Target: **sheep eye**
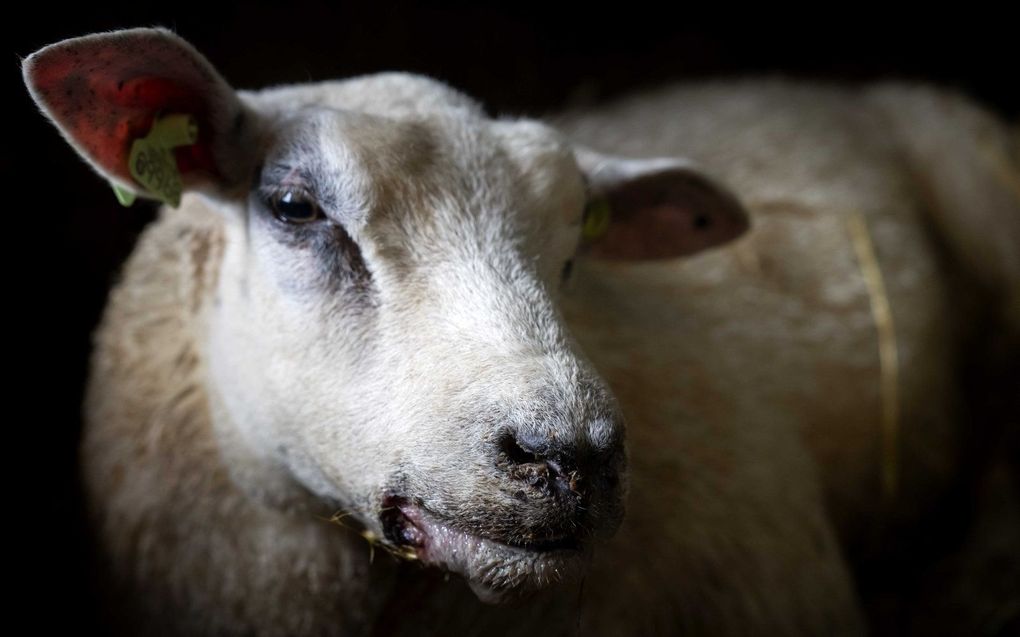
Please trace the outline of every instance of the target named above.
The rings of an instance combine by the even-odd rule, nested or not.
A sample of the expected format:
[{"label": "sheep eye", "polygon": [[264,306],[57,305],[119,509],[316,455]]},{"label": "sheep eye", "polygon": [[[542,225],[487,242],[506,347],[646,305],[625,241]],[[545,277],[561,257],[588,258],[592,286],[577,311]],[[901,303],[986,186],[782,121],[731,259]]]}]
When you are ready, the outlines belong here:
[{"label": "sheep eye", "polygon": [[298,224],[308,223],[323,217],[323,213],[317,204],[304,194],[293,190],[287,190],[270,198],[270,205],[274,214],[278,219],[287,223]]}]

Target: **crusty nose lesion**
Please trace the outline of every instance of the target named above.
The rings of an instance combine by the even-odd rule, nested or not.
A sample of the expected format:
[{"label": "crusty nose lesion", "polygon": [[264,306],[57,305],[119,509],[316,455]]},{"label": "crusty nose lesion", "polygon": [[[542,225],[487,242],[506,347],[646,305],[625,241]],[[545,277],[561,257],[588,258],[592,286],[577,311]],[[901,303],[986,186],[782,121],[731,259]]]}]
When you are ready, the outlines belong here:
[{"label": "crusty nose lesion", "polygon": [[581,496],[580,485],[581,481],[579,472],[574,465],[570,453],[555,453],[555,457],[550,455],[550,450],[541,440],[519,436],[506,432],[501,439],[500,444],[502,468],[512,480],[523,483],[532,489],[553,496]]},{"label": "crusty nose lesion", "polygon": [[619,483],[621,448],[602,449],[586,441],[549,433],[545,435],[533,431],[505,429],[498,438],[496,448],[496,465],[515,487],[514,496],[521,501],[530,501],[537,498],[550,498],[561,503],[571,503],[581,506],[592,498],[599,499],[610,495]]}]

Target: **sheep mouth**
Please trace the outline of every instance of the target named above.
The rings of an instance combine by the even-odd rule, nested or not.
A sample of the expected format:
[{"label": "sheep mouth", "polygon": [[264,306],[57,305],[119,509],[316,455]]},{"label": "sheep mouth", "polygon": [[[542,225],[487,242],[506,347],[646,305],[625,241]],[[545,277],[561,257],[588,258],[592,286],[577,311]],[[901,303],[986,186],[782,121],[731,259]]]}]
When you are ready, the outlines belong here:
[{"label": "sheep mouth", "polygon": [[484,602],[498,603],[526,596],[564,581],[569,581],[580,575],[590,555],[585,543],[574,537],[563,537],[524,542],[486,537],[467,531],[404,498],[390,496],[385,499],[380,517],[386,541],[397,555],[462,575],[478,597]]}]

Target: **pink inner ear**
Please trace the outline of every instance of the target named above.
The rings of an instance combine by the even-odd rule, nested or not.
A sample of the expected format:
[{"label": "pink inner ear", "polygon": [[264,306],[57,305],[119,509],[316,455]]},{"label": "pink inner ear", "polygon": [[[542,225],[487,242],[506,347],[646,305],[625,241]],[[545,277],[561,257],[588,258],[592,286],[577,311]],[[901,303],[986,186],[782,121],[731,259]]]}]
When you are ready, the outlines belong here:
[{"label": "pink inner ear", "polygon": [[132,142],[148,133],[156,116],[161,113],[188,113],[195,116],[199,124],[199,141],[195,145],[176,149],[175,153],[181,172],[199,169],[214,171],[209,148],[206,105],[200,94],[181,82],[161,77],[131,73],[121,52],[105,49],[82,51],[70,47],[66,50],[52,51],[34,63],[30,78],[37,94],[53,119],[85,154],[105,171],[127,182],[133,181],[128,170],[128,159]]},{"label": "pink inner ear", "polygon": [[643,260],[673,258],[692,254],[729,241],[743,234],[748,229],[748,220],[741,206],[727,193],[708,181],[686,172],[666,171],[622,184],[608,194],[612,215],[607,233],[590,247],[591,254],[601,258],[625,260]]}]

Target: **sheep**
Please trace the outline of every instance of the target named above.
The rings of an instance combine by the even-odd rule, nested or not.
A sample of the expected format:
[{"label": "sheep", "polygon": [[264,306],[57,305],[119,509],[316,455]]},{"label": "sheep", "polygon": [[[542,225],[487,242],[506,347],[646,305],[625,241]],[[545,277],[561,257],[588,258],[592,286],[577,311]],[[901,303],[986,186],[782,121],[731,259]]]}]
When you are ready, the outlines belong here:
[{"label": "sheep", "polygon": [[849,556],[921,519],[960,478],[961,395],[954,376],[957,351],[983,315],[1012,339],[1020,322],[1020,215],[1015,187],[1017,152],[1003,124],[965,98],[927,87],[887,84],[857,90],[762,80],[673,88],[548,122],[488,117],[475,101],[433,79],[397,73],[236,93],[191,45],[164,29],[132,29],[71,39],[46,47],[23,61],[25,83],[44,114],[126,203],[138,195],[169,203],[143,235],[115,285],[94,342],[81,453],[83,483],[120,630],[134,634],[385,635],[862,634],[867,624]]}]

